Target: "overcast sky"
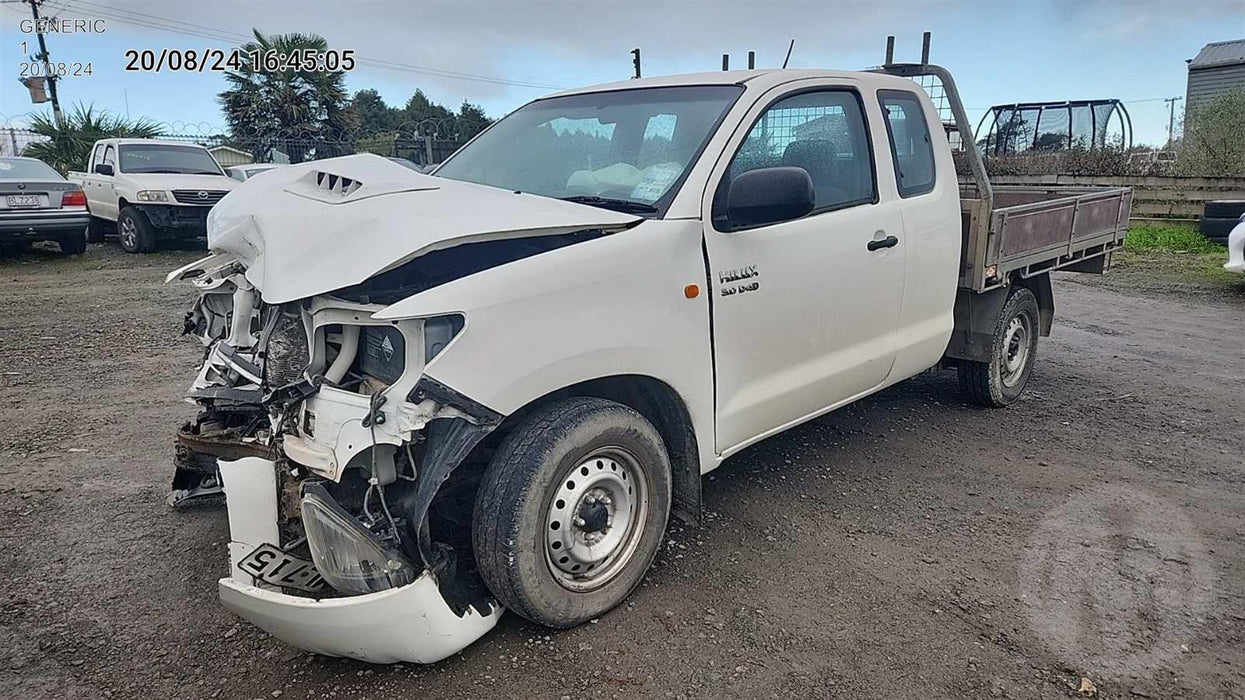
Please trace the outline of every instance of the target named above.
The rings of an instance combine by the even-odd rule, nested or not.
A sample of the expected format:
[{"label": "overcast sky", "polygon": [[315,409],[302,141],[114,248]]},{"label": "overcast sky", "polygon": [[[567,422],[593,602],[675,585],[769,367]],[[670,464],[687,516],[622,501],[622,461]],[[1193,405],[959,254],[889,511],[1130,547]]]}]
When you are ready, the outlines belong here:
[{"label": "overcast sky", "polygon": [[[417,86],[435,100],[454,108],[465,99],[481,104],[491,116],[500,116],[557,86],[570,87],[630,77],[632,48],[641,47],[645,75],[718,69],[722,53],[731,53],[732,67],[744,67],[748,49],[757,51],[759,67],[780,65],[789,40],[796,39],[790,66],[856,69],[881,63],[886,34],[897,35],[897,59],[918,59],[921,31],[933,31],[932,60],[953,70],[974,122],[993,103],[1114,97],[1127,101],[1139,143],[1162,143],[1166,138],[1168,111],[1161,98],[1185,95],[1186,63],[1205,43],[1245,37],[1245,0],[1019,1],[972,0],[876,2],[701,1],[559,2],[524,1],[370,2],[330,0],[47,0],[44,12],[68,18],[104,19],[103,34],[48,36],[53,61],[92,63],[93,75],[62,80],[61,104],[84,103],[165,123],[177,131],[217,130],[225,123],[214,97],[226,86],[221,74],[126,73],[124,54],[127,49],[229,48],[228,37],[248,34],[253,26],[266,33],[301,32],[323,34],[333,49],[353,49],[360,58],[404,64],[400,71],[361,64],[346,77],[349,91],[375,87],[390,104],[402,105]],[[20,43],[35,38],[21,33],[19,21],[30,16],[28,5],[0,0],[0,124],[19,121],[34,108],[16,77],[24,60]],[[446,76],[445,72],[467,74],[477,79]]]}]

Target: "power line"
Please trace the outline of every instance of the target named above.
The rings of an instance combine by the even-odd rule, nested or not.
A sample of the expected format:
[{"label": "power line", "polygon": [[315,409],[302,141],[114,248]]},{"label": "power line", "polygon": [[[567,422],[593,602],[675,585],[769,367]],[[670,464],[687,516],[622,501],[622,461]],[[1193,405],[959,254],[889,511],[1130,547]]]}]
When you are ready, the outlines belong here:
[{"label": "power line", "polygon": [[[141,13],[85,0],[76,0],[80,5],[105,18],[123,23],[201,38],[232,45],[253,41],[252,37],[189,22],[161,17],[147,13]],[[560,85],[518,80],[440,69],[430,68],[378,58],[358,57],[358,63],[371,67],[400,72],[420,74],[444,78],[540,89],[562,89]]]}]

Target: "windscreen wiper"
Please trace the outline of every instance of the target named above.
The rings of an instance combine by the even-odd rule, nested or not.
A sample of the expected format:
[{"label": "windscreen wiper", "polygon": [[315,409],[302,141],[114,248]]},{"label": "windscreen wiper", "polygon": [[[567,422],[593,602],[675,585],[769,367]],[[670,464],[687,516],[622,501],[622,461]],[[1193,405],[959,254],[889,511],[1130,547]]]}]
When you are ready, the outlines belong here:
[{"label": "windscreen wiper", "polygon": [[657,208],[649,204],[623,199],[602,197],[593,195],[577,195],[560,198],[561,200],[590,205],[613,210],[630,213],[651,214],[659,212]]}]

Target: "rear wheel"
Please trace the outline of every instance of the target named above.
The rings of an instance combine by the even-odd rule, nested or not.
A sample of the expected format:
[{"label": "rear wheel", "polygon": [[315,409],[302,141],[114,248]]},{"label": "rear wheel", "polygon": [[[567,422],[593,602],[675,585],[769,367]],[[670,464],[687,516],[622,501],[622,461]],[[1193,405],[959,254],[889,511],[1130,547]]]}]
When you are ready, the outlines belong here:
[{"label": "rear wheel", "polygon": [[1039,313],[1036,297],[1028,288],[1014,286],[995,323],[990,361],[984,362],[961,360],[957,367],[961,389],[970,401],[989,407],[1002,407],[1015,402],[1023,392],[1035,361],[1039,330]]},{"label": "rear wheel", "polygon": [[505,438],[488,467],[477,497],[473,521],[473,543],[480,574],[493,594],[505,607],[539,624],[560,628],[571,627],[603,614],[623,600],[641,581],[656,554],[664,532],[671,501],[670,463],[657,429],[638,413],[622,404],[595,398],[574,398],[553,404],[528,417]]},{"label": "rear wheel", "polygon": [[143,213],[131,207],[127,207],[120,210],[117,223],[118,234],[121,246],[126,252],[135,253],[144,253],[153,251],[156,247],[156,239],[154,229]]},{"label": "rear wheel", "polygon": [[58,239],[59,248],[61,253],[67,255],[75,255],[85,253],[87,246],[87,234],[85,230],[80,232],[66,235]]}]

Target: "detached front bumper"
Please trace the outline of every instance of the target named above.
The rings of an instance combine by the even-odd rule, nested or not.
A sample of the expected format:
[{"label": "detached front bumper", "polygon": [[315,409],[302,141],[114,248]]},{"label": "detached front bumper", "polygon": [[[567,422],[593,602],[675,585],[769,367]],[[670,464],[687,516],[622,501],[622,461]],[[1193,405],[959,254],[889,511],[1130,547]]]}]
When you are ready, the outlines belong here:
[{"label": "detached front bumper", "polygon": [[219,583],[220,598],[225,607],[293,646],[317,653],[385,664],[399,662],[430,663],[442,660],[461,650],[493,628],[501,615],[500,608],[486,617],[469,608],[461,619],[445,603],[431,574],[425,573],[413,583],[399,588],[365,595],[319,600],[287,595],[243,583],[231,578],[222,578]]},{"label": "detached front bumper", "polygon": [[277,488],[274,462],[257,457],[248,457],[219,463],[229,511],[231,576],[219,580],[218,589],[223,606],[293,646],[320,654],[348,657],[374,663],[433,663],[458,652],[493,628],[503,612],[498,605],[486,616],[468,606],[461,618],[448,606],[432,573],[427,570],[411,584],[371,594],[319,599],[289,595],[259,582],[237,566],[240,561],[261,544],[278,545],[277,518]]}]

